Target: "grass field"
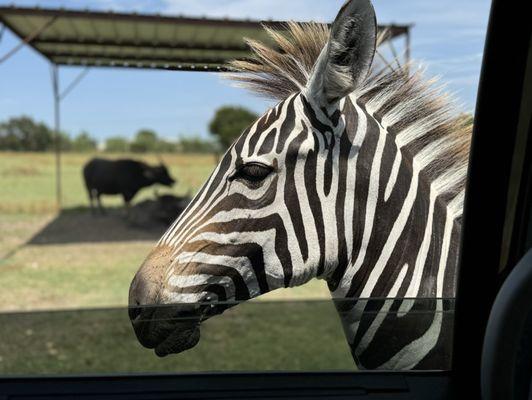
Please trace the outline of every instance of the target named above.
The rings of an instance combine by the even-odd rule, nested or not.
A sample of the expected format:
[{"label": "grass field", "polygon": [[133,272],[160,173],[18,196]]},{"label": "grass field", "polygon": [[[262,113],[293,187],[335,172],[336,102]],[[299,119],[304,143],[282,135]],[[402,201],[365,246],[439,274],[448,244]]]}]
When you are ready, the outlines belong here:
[{"label": "grass field", "polygon": [[[323,282],[315,280],[300,288],[277,290],[248,303],[240,305],[220,316],[206,322],[201,341],[197,348],[179,355],[160,359],[137,343],[128,320],[126,309],[129,284],[135,272],[163,231],[145,231],[129,225],[124,216],[120,198],[106,197],[104,203],[110,212],[104,217],[90,215],[81,175],[81,167],[92,154],[63,154],[63,211],[59,213],[55,210],[54,163],[53,154],[0,153],[0,283],[0,375],[33,374],[127,372],[169,372],[215,370],[260,370],[343,369],[354,367],[334,308],[331,301],[297,301],[328,299],[329,293]],[[207,155],[162,155],[178,183],[173,189],[158,188],[159,193],[193,194],[207,178],[215,165],[215,157]],[[153,196],[154,189],[146,189],[135,198],[134,203]],[[157,162],[156,157],[141,157],[151,163]]]},{"label": "grass field", "polygon": [[[20,153],[0,152],[0,175],[3,187],[0,193],[0,214],[8,213],[39,214],[56,211],[55,188],[55,163],[53,154],[47,153]],[[178,179],[178,183],[173,189],[159,188],[161,194],[168,192],[179,194],[193,193],[201,186],[215,166],[215,157],[211,155],[172,155],[166,154],[161,156],[169,168],[171,174]],[[81,176],[82,167],[94,154],[64,153],[62,160],[63,207],[69,208],[87,205],[87,196]],[[103,157],[115,158],[120,157],[132,157],[153,164],[160,162],[155,156],[105,154]],[[146,189],[139,193],[134,201],[138,201],[153,195],[153,189]],[[114,196],[104,199],[106,205],[118,205],[122,203],[120,197]]]},{"label": "grass field", "polygon": [[[94,155],[65,153],[62,157],[63,195],[64,212],[59,215],[55,211],[54,170],[54,159],[51,153],[0,153],[0,173],[3,189],[0,193],[0,279],[5,289],[0,292],[0,310],[24,310],[114,306],[123,306],[127,304],[128,286],[137,268],[163,232],[141,232],[127,225],[118,208],[111,208],[108,217],[93,217],[86,208],[87,200],[81,176],[82,165]],[[162,155],[178,183],[173,189],[158,187],[159,193],[192,194],[199,189],[215,166],[215,157],[211,155]],[[266,299],[299,299],[328,297],[328,292],[322,282],[315,281],[302,288],[277,291],[265,296]],[[121,205],[122,200],[117,196],[104,197],[104,204],[113,207]],[[140,192],[134,201],[152,197],[154,189],[149,188]],[[158,162],[155,156],[121,155],[139,158],[151,163]],[[110,240],[94,240],[102,236],[108,235]],[[92,237],[83,235],[92,230]],[[104,155],[111,158],[119,155]]]},{"label": "grass field", "polygon": [[[180,354],[159,358],[150,350],[142,348],[135,338],[125,309],[85,310],[81,311],[0,315],[0,375],[136,373],[151,372],[239,371],[260,370],[353,370],[354,365],[334,308],[331,301],[319,301],[291,302],[254,302],[244,303],[202,324],[201,339],[197,347]],[[24,357],[20,357],[20,349],[24,349]]]}]

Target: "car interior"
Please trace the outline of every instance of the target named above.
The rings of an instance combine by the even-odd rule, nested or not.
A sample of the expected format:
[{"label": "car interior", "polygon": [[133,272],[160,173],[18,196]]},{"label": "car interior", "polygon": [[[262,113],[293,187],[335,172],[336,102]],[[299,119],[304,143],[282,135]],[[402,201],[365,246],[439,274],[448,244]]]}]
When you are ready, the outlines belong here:
[{"label": "car interior", "polygon": [[184,373],[174,374],[132,374],[34,377],[14,376],[0,378],[0,399],[194,399],[434,399],[532,399],[532,193],[532,61],[532,26],[527,2],[508,3],[501,0],[492,0],[476,108],[467,184],[455,312],[452,368],[444,371],[360,371],[290,372],[281,371]]}]

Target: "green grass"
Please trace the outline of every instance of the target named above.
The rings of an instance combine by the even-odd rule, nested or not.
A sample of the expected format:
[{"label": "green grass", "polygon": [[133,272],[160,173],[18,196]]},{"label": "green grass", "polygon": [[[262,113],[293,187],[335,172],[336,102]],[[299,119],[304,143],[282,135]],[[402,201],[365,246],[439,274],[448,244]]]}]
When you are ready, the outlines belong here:
[{"label": "green grass", "polygon": [[[0,152],[0,175],[2,182],[2,191],[0,191],[0,213],[31,213],[36,214],[56,211],[55,188],[55,164],[54,155],[50,153],[30,153]],[[178,183],[174,189],[158,188],[160,194],[171,192],[175,194],[193,193],[198,190],[214,168],[216,161],[214,155],[187,155],[163,154],[162,158],[169,168],[172,175],[178,179]],[[62,157],[62,175],[63,208],[70,208],[88,205],[87,196],[81,174],[83,165],[95,154],[64,153]],[[112,154],[104,154],[106,158],[130,157],[143,160],[151,164],[159,163],[155,156],[148,156],[125,154],[120,155]],[[153,196],[153,189],[145,189],[139,193],[135,199],[137,201]],[[104,198],[104,203],[108,205],[118,205],[122,203],[121,198],[115,196]]]},{"label": "green grass", "polygon": [[[123,306],[127,305],[128,288],[136,271],[153,246],[152,242],[140,241],[135,242],[53,245],[42,246],[38,245],[24,246],[0,267],[0,278],[3,288],[0,292],[0,310],[22,310],[75,308],[114,306]],[[325,285],[321,281],[315,280],[300,288],[277,290],[263,297],[265,299],[288,299],[325,298],[329,296]]]},{"label": "green grass", "polygon": [[[215,370],[278,370],[349,369],[354,367],[332,301],[297,302],[293,300],[324,299],[330,296],[324,282],[316,280],[298,288],[276,290],[253,301],[242,304],[204,323],[200,345],[182,354],[161,359],[139,345],[127,318],[126,308],[129,285],[136,271],[163,232],[147,232],[131,226],[121,214],[121,198],[104,198],[104,204],[111,207],[106,217],[94,217],[88,212],[86,195],[81,176],[82,165],[90,158],[91,154],[64,154],[63,159],[63,213],[55,210],[54,159],[52,154],[22,153],[0,153],[0,283],[0,375],[139,372],[181,372]],[[207,178],[214,167],[214,157],[207,155],[163,155],[164,159],[179,182],[172,190],[160,189],[160,193],[193,194]],[[141,191],[134,202],[153,196],[153,189]],[[144,157],[147,162],[156,163],[155,157]],[[120,307],[94,310],[88,308]]]},{"label": "green grass", "polygon": [[[92,217],[86,209],[87,199],[81,176],[82,166],[93,154],[63,154],[63,196],[65,211],[59,215],[55,212],[54,171],[54,155],[46,153],[0,153],[0,174],[3,189],[0,193],[0,278],[3,288],[0,292],[0,310],[22,310],[120,306],[127,305],[128,287],[135,272],[163,232],[157,232],[148,235],[129,225],[120,214],[121,210],[112,208],[108,217]],[[179,183],[172,189],[161,189],[161,193],[170,192],[180,194],[196,192],[207,178],[216,164],[213,155],[162,155]],[[300,288],[277,290],[263,297],[267,300],[285,299],[329,298],[328,290],[323,282],[315,280]],[[107,157],[136,157],[152,163],[158,162],[154,156],[140,157],[136,155],[103,155]],[[115,197],[103,198],[107,206],[121,205],[122,199]],[[153,196],[153,190],[148,189],[141,192],[133,201],[137,201]],[[93,240],[104,234],[117,239],[106,241]]]},{"label": "green grass", "polygon": [[[244,303],[202,324],[201,339],[197,347],[180,354],[158,359],[151,350],[143,348],[136,340],[125,309],[92,310],[28,314],[0,314],[0,375],[72,374],[219,371],[275,370],[342,370],[355,368],[341,330],[339,321],[331,301],[281,302]],[[19,356],[23,348],[24,357]]]}]

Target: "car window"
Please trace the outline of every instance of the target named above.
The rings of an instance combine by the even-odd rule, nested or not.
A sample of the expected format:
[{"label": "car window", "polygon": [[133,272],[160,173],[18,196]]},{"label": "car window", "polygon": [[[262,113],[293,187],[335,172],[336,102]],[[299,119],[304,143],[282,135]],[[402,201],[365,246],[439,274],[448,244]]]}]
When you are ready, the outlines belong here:
[{"label": "car window", "polygon": [[[38,7],[0,2],[1,41],[0,108],[0,272],[0,376],[39,375],[276,370],[446,370],[450,368],[456,279],[470,135],[489,6],[489,1],[423,3],[413,0],[395,4],[383,1],[309,1],[209,2],[119,5],[111,14],[100,2],[82,1],[79,10],[61,10],[61,1],[44,2]],[[49,83],[49,61],[56,86],[57,120],[53,120]],[[281,25],[289,19],[306,23]],[[31,46],[17,47],[25,37]]]}]

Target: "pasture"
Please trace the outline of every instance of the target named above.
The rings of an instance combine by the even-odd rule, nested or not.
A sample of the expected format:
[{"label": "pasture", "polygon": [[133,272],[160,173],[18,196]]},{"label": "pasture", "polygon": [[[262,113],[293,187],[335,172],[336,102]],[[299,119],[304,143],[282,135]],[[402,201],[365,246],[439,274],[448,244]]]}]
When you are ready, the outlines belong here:
[{"label": "pasture", "polygon": [[[52,153],[28,153],[0,152],[0,175],[2,179],[3,186],[0,192],[0,214],[41,215],[56,211],[55,196],[55,161]],[[181,195],[195,192],[207,178],[216,165],[215,155],[176,155],[162,154],[162,160],[167,163],[172,174],[178,178],[178,183],[173,189],[159,188],[161,194],[168,192]],[[69,209],[88,206],[87,196],[83,183],[81,174],[82,166],[96,154],[85,153],[81,154],[71,153],[63,153],[62,161],[63,207]],[[157,157],[153,155],[127,154],[98,154],[98,156],[109,158],[116,158],[129,157],[141,160],[154,165],[159,162]],[[113,196],[105,199],[104,204],[117,207],[123,203],[120,198]],[[153,196],[153,189],[146,189],[138,194],[134,201],[138,201]]]},{"label": "pasture", "polygon": [[[0,310],[23,310],[126,306],[128,286],[137,268],[163,232],[159,230],[146,231],[129,225],[121,208],[122,200],[119,196],[104,197],[103,201],[109,211],[107,216],[92,216],[87,208],[88,202],[81,175],[82,165],[94,155],[63,153],[63,212],[55,212],[54,159],[51,153],[0,153],[0,173],[3,189],[0,193],[0,280],[7,289],[0,292]],[[138,202],[154,196],[154,189],[159,193],[192,194],[197,191],[215,166],[215,157],[211,155],[165,155],[161,156],[168,165],[172,175],[179,181],[173,188],[148,188],[141,191],[133,201]],[[273,292],[264,299],[289,299],[328,298],[329,294],[323,282],[315,281],[301,288]],[[122,155],[111,154],[104,157],[134,157],[153,164],[157,162],[156,156]]]},{"label": "pasture", "polygon": [[[54,159],[51,153],[0,153],[0,173],[2,184],[0,195],[0,283],[0,336],[7,339],[0,344],[0,374],[50,373],[174,371],[200,371],[208,367],[215,370],[276,369],[315,369],[352,368],[352,362],[334,307],[330,301],[301,302],[296,300],[329,299],[325,283],[315,280],[300,288],[274,291],[250,303],[228,311],[224,316],[206,322],[202,340],[197,348],[180,356],[159,359],[136,343],[125,309],[130,281],[142,261],[163,232],[159,230],[142,230],[127,222],[120,197],[103,197],[109,213],[105,216],[94,216],[90,213],[81,175],[81,167],[92,154],[63,154],[63,209],[60,213],[55,210]],[[193,194],[207,178],[215,165],[215,157],[210,155],[162,155],[178,184],[171,189],[157,187],[158,193]],[[140,192],[134,203],[154,196],[154,188],[148,188]],[[31,356],[17,357],[13,349],[25,347]],[[157,162],[155,156],[133,156],[151,163]],[[328,343],[321,353],[316,351],[321,340]],[[130,155],[104,155],[108,157],[122,157]],[[36,309],[42,312],[25,314]],[[214,359],[219,360],[213,364],[208,361]]]},{"label": "pasture", "polygon": [[[354,369],[354,365],[332,302],[328,301],[250,302],[244,303],[202,324],[201,340],[195,348],[180,354],[158,359],[151,350],[144,349],[136,340],[124,308],[21,314],[0,314],[0,375],[43,374],[87,374],[169,372],[234,371],[267,370],[341,370]],[[24,349],[24,357],[20,357],[16,349]]]}]

